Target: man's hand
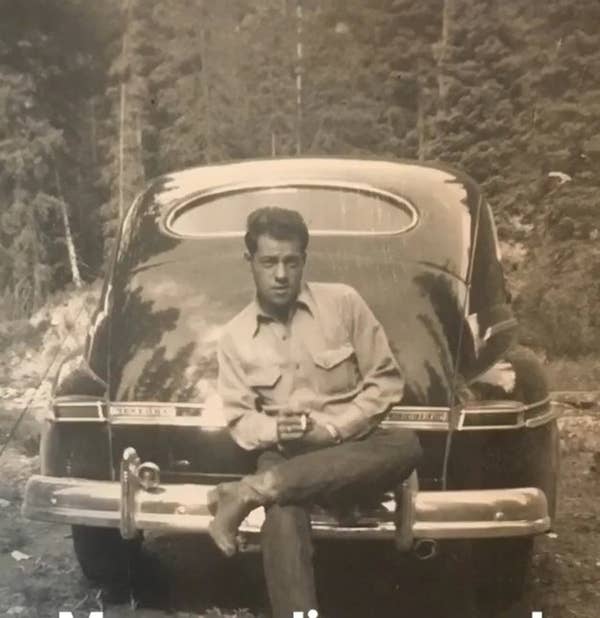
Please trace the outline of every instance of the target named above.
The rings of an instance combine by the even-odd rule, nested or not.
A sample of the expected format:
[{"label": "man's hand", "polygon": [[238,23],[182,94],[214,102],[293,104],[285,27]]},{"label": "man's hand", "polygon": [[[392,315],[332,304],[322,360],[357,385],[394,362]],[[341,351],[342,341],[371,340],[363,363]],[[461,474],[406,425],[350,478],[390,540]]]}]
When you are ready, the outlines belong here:
[{"label": "man's hand", "polygon": [[326,423],[330,420],[328,416],[315,411],[305,412],[299,411],[296,409],[284,408],[278,410],[277,419],[277,429],[278,441],[281,443],[289,443],[304,447],[315,448],[321,448],[333,445],[337,443],[335,435],[326,427]]},{"label": "man's hand", "polygon": [[335,441],[332,435],[322,424],[314,423],[311,429],[302,437],[301,442],[304,445],[314,448],[324,447],[334,445]]},{"label": "man's hand", "polygon": [[277,436],[279,442],[285,442],[297,440],[305,435],[309,429],[311,424],[307,413],[286,409],[281,409],[277,416]]}]

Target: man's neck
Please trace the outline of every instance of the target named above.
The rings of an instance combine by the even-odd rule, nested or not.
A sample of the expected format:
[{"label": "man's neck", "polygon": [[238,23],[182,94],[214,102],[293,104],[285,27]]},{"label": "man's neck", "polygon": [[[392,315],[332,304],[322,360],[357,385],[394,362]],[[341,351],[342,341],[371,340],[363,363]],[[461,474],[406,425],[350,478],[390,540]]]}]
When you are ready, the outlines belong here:
[{"label": "man's neck", "polygon": [[291,318],[296,301],[296,299],[291,303],[284,307],[271,306],[267,304],[259,297],[257,300],[262,312],[268,317],[280,323],[287,324]]}]

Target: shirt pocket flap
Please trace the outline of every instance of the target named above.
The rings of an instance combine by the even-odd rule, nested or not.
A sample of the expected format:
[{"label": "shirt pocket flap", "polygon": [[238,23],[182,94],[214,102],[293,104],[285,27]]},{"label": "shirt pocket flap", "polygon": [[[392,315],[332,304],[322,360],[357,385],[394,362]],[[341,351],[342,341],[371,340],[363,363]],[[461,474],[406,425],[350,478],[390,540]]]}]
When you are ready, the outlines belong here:
[{"label": "shirt pocket flap", "polygon": [[248,373],[248,382],[251,387],[262,388],[269,388],[274,386],[281,376],[281,371],[279,367],[275,366],[268,366],[266,367],[260,367],[251,369]]},{"label": "shirt pocket flap", "polygon": [[316,365],[324,369],[332,369],[350,357],[354,352],[353,346],[349,344],[344,344],[342,346],[330,349],[323,350],[313,353],[313,359]]}]

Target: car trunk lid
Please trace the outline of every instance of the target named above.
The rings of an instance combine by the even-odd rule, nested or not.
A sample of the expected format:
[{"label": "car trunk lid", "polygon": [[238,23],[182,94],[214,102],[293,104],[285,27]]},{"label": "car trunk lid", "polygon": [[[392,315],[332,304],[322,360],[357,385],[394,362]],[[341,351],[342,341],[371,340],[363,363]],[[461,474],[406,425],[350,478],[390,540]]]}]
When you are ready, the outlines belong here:
[{"label": "car trunk lid", "polygon": [[[113,294],[108,375],[112,423],[112,451],[116,463],[125,447],[134,446],[143,458],[158,462],[164,472],[188,481],[191,475],[223,475],[243,473],[253,467],[253,455],[236,446],[228,435],[219,406],[220,401],[216,388],[217,367],[216,350],[220,329],[254,297],[253,282],[242,259],[239,239],[187,240],[171,244],[163,251],[116,274]],[[318,238],[311,239],[310,256],[306,271],[306,280],[343,282],[356,288],[385,328],[391,347],[407,380],[403,405],[437,408],[451,405],[467,286],[450,264],[415,259],[414,250],[399,241],[364,238]],[[426,477],[439,478],[443,456],[443,432],[427,438]]]}]

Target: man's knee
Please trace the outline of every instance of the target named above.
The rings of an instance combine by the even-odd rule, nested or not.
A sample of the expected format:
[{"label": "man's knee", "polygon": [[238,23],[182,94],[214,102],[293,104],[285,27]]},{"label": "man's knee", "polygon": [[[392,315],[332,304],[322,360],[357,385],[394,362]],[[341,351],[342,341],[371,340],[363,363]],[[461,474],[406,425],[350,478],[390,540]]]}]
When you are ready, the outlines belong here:
[{"label": "man's knee", "polygon": [[409,431],[409,436],[407,436],[407,449],[410,455],[410,460],[413,467],[415,467],[421,460],[423,456],[423,450],[419,439],[415,431]]},{"label": "man's knee", "polygon": [[423,451],[418,437],[415,431],[401,428],[386,427],[380,430],[380,436],[383,444],[404,464],[408,467],[413,468],[420,462],[423,456]]}]

